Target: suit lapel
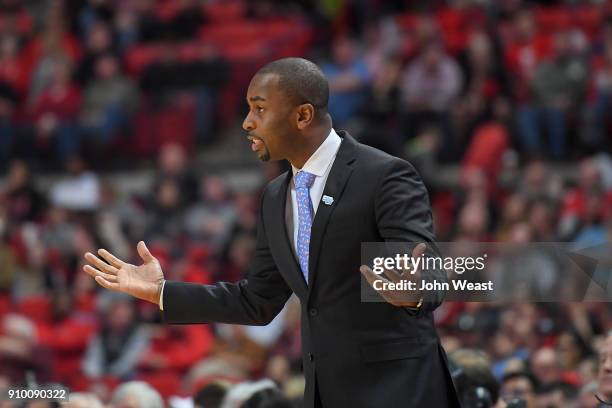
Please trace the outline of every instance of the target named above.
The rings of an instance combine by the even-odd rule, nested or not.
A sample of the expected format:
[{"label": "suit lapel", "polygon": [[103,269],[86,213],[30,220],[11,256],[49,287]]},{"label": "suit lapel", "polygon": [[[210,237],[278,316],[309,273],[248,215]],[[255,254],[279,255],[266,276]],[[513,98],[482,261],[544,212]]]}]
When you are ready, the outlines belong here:
[{"label": "suit lapel", "polygon": [[346,132],[341,131],[337,133],[343,139],[329,174],[323,193],[323,197],[327,196],[333,198],[333,202],[329,205],[322,201],[319,204],[312,226],[309,253],[309,271],[308,294],[309,296],[315,281],[317,270],[317,264],[326,227],[333,212],[341,198],[345,186],[351,174],[353,169],[352,165],[355,159],[355,149],[356,141]]}]

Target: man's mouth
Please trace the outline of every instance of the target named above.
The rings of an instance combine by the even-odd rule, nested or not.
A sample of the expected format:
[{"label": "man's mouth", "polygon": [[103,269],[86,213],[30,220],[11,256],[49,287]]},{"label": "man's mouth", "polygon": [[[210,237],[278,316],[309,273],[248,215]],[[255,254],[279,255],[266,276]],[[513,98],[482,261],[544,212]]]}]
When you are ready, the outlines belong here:
[{"label": "man's mouth", "polygon": [[263,141],[259,138],[255,136],[249,135],[247,137],[252,143],[251,147],[253,151],[256,151],[260,149],[263,145]]}]

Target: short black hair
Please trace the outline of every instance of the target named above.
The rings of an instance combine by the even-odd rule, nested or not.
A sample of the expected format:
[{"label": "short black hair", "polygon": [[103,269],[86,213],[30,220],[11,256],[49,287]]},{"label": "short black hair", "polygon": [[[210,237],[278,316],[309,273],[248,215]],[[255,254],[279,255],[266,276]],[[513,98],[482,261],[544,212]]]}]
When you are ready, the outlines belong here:
[{"label": "short black hair", "polygon": [[523,370],[517,371],[512,371],[504,375],[501,381],[502,387],[506,383],[513,380],[522,378],[527,380],[530,384],[534,393],[535,393],[540,386],[540,384],[536,377],[529,371]]},{"label": "short black hair", "polygon": [[212,382],[198,390],[194,397],[194,402],[196,406],[205,407],[220,407],[227,392],[229,387],[221,382]]},{"label": "short black hair", "polygon": [[241,405],[242,408],[292,408],[293,404],[282,392],[274,388],[267,388],[254,393],[250,398]]},{"label": "short black hair", "polygon": [[329,87],[327,79],[319,67],[313,62],[303,58],[290,57],[273,61],[267,64],[258,71],[255,75],[274,74],[278,75],[278,88],[297,104],[311,103],[318,110],[327,110],[329,95]]}]

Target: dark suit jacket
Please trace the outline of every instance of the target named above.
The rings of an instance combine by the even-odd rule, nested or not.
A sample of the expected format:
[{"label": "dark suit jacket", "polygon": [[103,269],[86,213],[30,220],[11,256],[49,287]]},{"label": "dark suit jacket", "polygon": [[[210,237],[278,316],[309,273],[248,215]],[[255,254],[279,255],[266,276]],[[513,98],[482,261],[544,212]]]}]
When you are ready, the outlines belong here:
[{"label": "dark suit jacket", "polygon": [[292,292],[300,299],[302,308],[302,352],[304,373],[306,380],[305,407],[314,407],[315,382],[324,407],[390,407],[454,407],[458,405],[443,350],[434,326],[432,312],[442,301],[441,293],[431,293],[418,311],[382,303],[361,302],[360,242],[400,241],[405,242],[433,242],[432,219],[427,192],[419,176],[409,163],[357,142],[345,132],[337,132],[343,139],[323,192],[334,199],[332,205],[320,204],[313,221],[310,245],[309,280],[306,284],[289,241],[285,221],[285,208],[291,170],[267,184],[261,199],[257,230],[257,246],[251,269],[241,282],[203,285],[167,281],[163,293],[164,320],[171,324],[219,322],[252,325],[266,325],[279,313]]}]

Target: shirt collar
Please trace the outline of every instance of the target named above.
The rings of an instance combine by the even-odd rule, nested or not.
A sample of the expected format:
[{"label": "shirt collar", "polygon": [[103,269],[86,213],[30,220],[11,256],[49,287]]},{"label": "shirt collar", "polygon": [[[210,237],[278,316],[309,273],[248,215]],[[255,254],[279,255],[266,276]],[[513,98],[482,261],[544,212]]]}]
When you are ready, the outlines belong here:
[{"label": "shirt collar", "polygon": [[336,155],[339,149],[342,140],[332,127],[329,134],[319,147],[309,158],[300,170],[292,165],[293,176],[295,176],[298,171],[303,170],[319,177],[323,176]]}]

